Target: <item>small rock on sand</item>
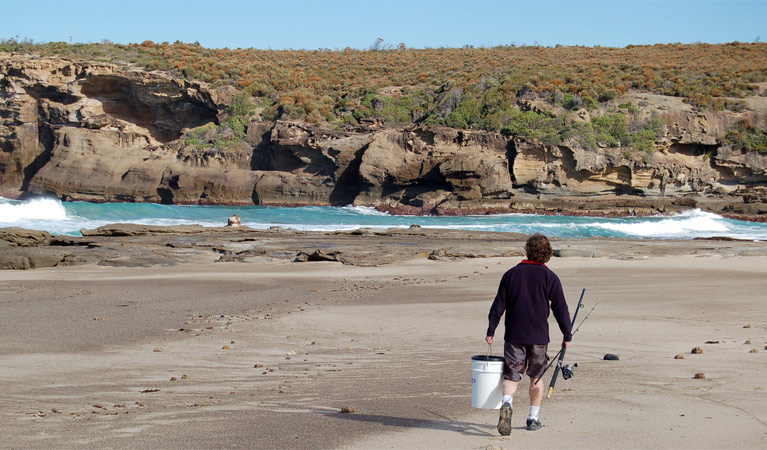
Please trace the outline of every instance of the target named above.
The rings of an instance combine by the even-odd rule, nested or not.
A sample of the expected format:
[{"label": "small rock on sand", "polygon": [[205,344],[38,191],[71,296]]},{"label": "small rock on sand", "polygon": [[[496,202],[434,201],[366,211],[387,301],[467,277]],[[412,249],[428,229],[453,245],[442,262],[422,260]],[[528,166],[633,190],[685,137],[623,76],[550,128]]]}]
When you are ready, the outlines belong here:
[{"label": "small rock on sand", "polygon": [[717,340],[718,341],[708,340],[710,341],[706,341],[705,344],[718,344],[721,342]]},{"label": "small rock on sand", "polygon": [[685,358],[684,354],[679,354],[675,355],[674,359],[685,359]]},{"label": "small rock on sand", "polygon": [[751,349],[749,353],[758,353],[759,351],[758,349],[754,348],[755,349]]},{"label": "small rock on sand", "polygon": [[226,345],[222,346],[222,349],[225,350],[229,350],[230,348],[230,346],[229,345]]},{"label": "small rock on sand", "polygon": [[742,327],[744,328],[751,328],[751,325],[749,324],[747,324]]},{"label": "small rock on sand", "polygon": [[263,364],[258,364],[258,363],[254,365],[254,368],[262,368],[263,366]]},{"label": "small rock on sand", "polygon": [[699,372],[695,374],[693,378],[696,379],[705,379],[705,374],[703,372]]},{"label": "small rock on sand", "polygon": [[158,348],[154,349],[154,352],[161,352],[163,351],[162,348]]},{"label": "small rock on sand", "polygon": [[749,340],[746,340],[744,343],[744,345],[750,345],[753,343]]},{"label": "small rock on sand", "polygon": [[182,381],[183,380],[185,380],[189,379],[188,375],[185,374],[181,376]]},{"label": "small rock on sand", "polygon": [[177,381],[177,378],[176,377],[172,377],[171,376],[170,381]]},{"label": "small rock on sand", "polygon": [[355,411],[355,408],[352,406],[345,406],[341,408],[341,412],[345,414],[352,413],[356,412]]},{"label": "small rock on sand", "polygon": [[703,354],[703,350],[699,347],[695,347],[691,349],[691,354]]}]

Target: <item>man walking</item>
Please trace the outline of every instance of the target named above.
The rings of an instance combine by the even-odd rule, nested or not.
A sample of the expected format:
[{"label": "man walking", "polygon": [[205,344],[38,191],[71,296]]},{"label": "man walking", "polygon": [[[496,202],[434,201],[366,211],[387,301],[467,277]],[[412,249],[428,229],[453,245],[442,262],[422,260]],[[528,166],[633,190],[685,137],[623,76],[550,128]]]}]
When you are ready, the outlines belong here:
[{"label": "man walking", "polygon": [[534,431],[540,428],[539,412],[544,390],[542,380],[535,384],[535,379],[541,376],[549,361],[547,350],[549,340],[548,317],[552,310],[563,336],[562,345],[569,349],[572,336],[571,325],[568,308],[558,276],[545,265],[554,253],[545,235],[535,233],[530,236],[525,246],[526,259],[506,272],[501,279],[497,294],[490,309],[486,343],[492,344],[495,331],[501,317],[505,313],[503,392],[502,405],[497,429],[500,434],[506,436],[510,435],[513,406],[513,397],[524,372],[530,379],[530,408],[526,423],[527,430]]}]

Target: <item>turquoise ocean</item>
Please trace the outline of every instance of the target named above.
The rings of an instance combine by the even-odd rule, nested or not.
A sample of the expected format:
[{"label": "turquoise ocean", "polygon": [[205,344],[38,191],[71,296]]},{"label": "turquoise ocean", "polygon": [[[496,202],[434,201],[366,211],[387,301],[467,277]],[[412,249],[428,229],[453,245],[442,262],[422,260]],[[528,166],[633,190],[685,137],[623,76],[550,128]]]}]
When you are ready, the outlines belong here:
[{"label": "turquoise ocean", "polygon": [[733,220],[699,210],[668,216],[613,218],[512,214],[451,217],[423,216],[398,216],[386,214],[369,207],[297,207],[243,206],[189,206],[140,203],[110,203],[62,202],[53,198],[35,198],[22,201],[0,198],[0,227],[18,227],[46,231],[59,235],[80,235],[80,229],[90,229],[112,223],[128,223],[152,225],[182,225],[196,224],[208,227],[223,226],[231,215],[236,213],[241,219],[243,225],[258,229],[266,229],[276,226],[299,230],[332,231],[336,230],[405,228],[415,223],[425,228],[474,230],[524,233],[541,232],[550,236],[568,238],[609,237],[658,239],[691,239],[697,237],[723,236],[751,240],[767,240],[767,223],[755,223]]}]

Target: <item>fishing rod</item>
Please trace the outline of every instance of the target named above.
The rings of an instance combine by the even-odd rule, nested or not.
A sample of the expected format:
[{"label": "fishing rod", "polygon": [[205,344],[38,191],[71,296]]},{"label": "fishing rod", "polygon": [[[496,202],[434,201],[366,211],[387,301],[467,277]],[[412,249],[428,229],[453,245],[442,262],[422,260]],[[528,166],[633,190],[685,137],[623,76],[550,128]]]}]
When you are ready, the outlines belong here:
[{"label": "fishing rod", "polygon": [[[547,394],[547,399],[550,397],[554,389],[558,374],[563,367],[563,362],[566,351],[567,346],[563,343],[559,353],[559,356],[557,360],[557,364],[554,370],[554,373],[550,382]],[[579,312],[582,307],[582,302],[585,292],[585,287],[582,291],[578,304],[575,311],[571,325],[571,330],[575,323],[577,316]],[[563,376],[570,375],[563,372]]]},{"label": "fishing rod", "polygon": [[[561,349],[554,357],[544,371],[538,378],[536,382],[540,381],[548,370],[557,360],[561,352]],[[572,332],[573,336],[578,331],[580,327],[589,317],[598,304],[597,302],[589,312],[586,316],[580,323],[577,328]]]},{"label": "fishing rod", "polygon": [[[563,379],[568,379],[572,377],[573,373],[573,369],[570,365],[564,366],[563,362],[566,350],[564,343],[562,347],[535,382],[538,383],[556,360],[557,366],[549,386],[547,394],[547,398],[550,398],[553,392],[559,372],[561,371]],[[582,302],[585,292],[585,287],[582,291],[576,310],[571,323],[571,328],[575,325],[579,311],[583,307]],[[578,331],[580,327],[589,317],[596,307],[598,303],[596,303],[572,333],[573,336]]]},{"label": "fishing rod", "polygon": [[[536,381],[536,383],[542,379],[546,372],[554,363],[554,362],[558,361],[558,357],[562,351],[561,349],[554,357],[541,375]],[[566,365],[562,369],[564,379],[569,379],[573,374],[573,367]],[[597,302],[592,308],[586,316],[580,323],[577,328],[572,332],[573,336],[578,331],[580,327],[589,317],[598,304]],[[574,367],[577,367],[577,363],[576,363]]]},{"label": "fishing rod", "polygon": [[[574,368],[578,367],[577,362],[573,365],[562,365],[564,357],[562,353],[565,349],[564,345],[563,348],[557,353],[539,378],[536,382],[537,383],[556,360],[558,364],[557,370],[561,368],[562,378],[566,380],[570,378],[574,375]],[[573,333],[573,336],[577,332],[581,325],[585,322],[596,307],[597,303],[589,312],[580,323]],[[547,395],[547,398],[550,398],[555,383],[556,371],[555,376],[552,378]],[[562,354],[561,359],[556,357]]]}]

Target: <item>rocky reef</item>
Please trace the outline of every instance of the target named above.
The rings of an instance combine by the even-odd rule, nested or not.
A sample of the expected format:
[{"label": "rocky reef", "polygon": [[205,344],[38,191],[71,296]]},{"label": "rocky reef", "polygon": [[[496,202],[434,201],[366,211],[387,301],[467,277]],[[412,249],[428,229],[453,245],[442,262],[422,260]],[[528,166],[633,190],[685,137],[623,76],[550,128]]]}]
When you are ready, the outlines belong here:
[{"label": "rocky reef", "polygon": [[[188,145],[183,134],[205,124],[221,124],[236,94],[230,89],[213,89],[204,83],[180,79],[159,71],[130,70],[118,65],[0,54],[0,195],[10,198],[43,193],[67,200],[175,203],[180,204],[366,205],[402,214],[460,214],[494,212],[524,212],[602,215],[638,215],[673,212],[696,207],[748,220],[767,220],[767,154],[735,149],[721,139],[732,125],[745,119],[762,129],[767,128],[767,97],[747,97],[744,111],[702,112],[674,97],[630,91],[615,101],[638,105],[637,117],[660,119],[664,125],[663,135],[656,139],[653,152],[631,152],[618,146],[584,150],[575,139],[556,145],[496,132],[420,126],[389,128],[373,123],[335,131],[299,122],[252,120],[246,124],[243,144],[223,149],[215,147],[204,149]],[[581,110],[572,120],[587,120],[600,112]],[[528,108],[547,108],[531,101]]]},{"label": "rocky reef", "polygon": [[[363,229],[350,231],[312,232],[281,229],[258,230],[245,227],[208,228],[196,225],[170,226],[152,226],[129,224],[113,224],[90,230],[82,230],[83,236],[53,236],[46,232],[16,228],[0,228],[0,270],[21,270],[91,264],[114,267],[137,267],[170,266],[193,263],[230,262],[247,263],[276,261],[287,262],[332,261],[348,265],[373,267],[417,259],[440,261],[453,261],[471,258],[523,257],[526,234],[456,230],[438,230],[416,227],[383,230]],[[552,239],[556,258],[571,257],[629,259],[675,255],[713,256],[722,257],[767,256],[767,246],[760,242],[714,237],[694,240],[634,240],[607,238],[597,239]]]}]

